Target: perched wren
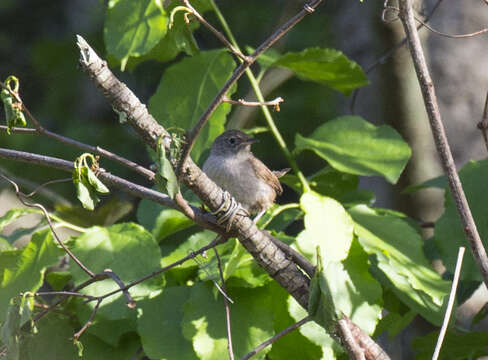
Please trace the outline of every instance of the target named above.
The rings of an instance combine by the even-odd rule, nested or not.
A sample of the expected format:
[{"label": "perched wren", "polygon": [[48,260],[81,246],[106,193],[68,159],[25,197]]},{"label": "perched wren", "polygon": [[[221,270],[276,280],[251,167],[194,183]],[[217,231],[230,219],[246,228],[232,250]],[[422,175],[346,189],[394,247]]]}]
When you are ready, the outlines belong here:
[{"label": "perched wren", "polygon": [[256,222],[273,203],[277,194],[279,195],[284,191],[278,179],[291,169],[286,169],[274,172],[270,170],[258,159],[253,154],[250,148],[251,144],[258,141],[239,130],[227,130],[215,139],[212,145],[210,155],[205,162],[203,166],[203,170],[207,175],[211,179],[224,190],[228,191],[242,206],[249,214],[258,214],[254,221]]}]

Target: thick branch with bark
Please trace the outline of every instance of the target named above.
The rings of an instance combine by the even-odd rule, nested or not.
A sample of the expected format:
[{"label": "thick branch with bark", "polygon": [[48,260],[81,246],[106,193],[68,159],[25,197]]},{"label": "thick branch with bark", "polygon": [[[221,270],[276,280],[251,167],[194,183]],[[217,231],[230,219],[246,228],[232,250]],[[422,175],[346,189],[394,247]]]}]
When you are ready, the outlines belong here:
[{"label": "thick branch with bark", "polygon": [[[78,36],[78,45],[82,54],[80,64],[82,68],[102,91],[116,112],[124,116],[127,121],[142,138],[145,143],[155,149],[157,145],[157,139],[163,136],[163,144],[169,149],[171,138],[163,127],[148,113],[145,105],[141,104],[134,94],[122,83],[115,77],[106,64],[82,38]],[[280,241],[271,236],[268,232],[259,230],[252,220],[247,216],[237,215],[230,225],[230,233],[236,234],[240,242],[252,255],[260,266],[290,294],[295,298],[300,305],[307,309],[309,293],[309,279],[302,271],[280,247],[276,245]],[[183,163],[178,180],[188,187],[213,211],[217,210],[222,204],[224,197],[224,192],[200,170],[190,157]],[[353,340],[355,347],[359,346],[367,359],[375,359],[366,355],[384,353],[381,348],[358,327],[349,321],[345,326],[350,327],[349,332],[355,335],[351,338],[345,337],[344,332],[339,329],[338,334],[345,345]],[[362,336],[371,340],[367,343],[361,342]],[[308,263],[303,265],[313,270],[312,264]]]},{"label": "thick branch with bark", "polygon": [[[117,113],[123,114],[129,123],[140,135],[145,143],[156,150],[157,140],[161,135],[165,138],[163,144],[169,148],[171,139],[164,128],[148,113],[145,105],[141,104],[135,95],[122,83],[115,77],[108,67],[105,61],[102,61],[89,45],[78,35],[78,43],[81,53],[80,63],[82,68],[102,91]],[[249,217],[237,217],[231,227],[231,232],[235,232],[243,245],[255,258],[260,265],[303,306],[307,308],[309,289],[309,279],[303,273],[272,240],[270,235],[266,232],[259,230]],[[222,203],[223,191],[204,174],[189,157],[184,164],[180,176],[180,181],[190,188],[212,211],[217,210]]]}]

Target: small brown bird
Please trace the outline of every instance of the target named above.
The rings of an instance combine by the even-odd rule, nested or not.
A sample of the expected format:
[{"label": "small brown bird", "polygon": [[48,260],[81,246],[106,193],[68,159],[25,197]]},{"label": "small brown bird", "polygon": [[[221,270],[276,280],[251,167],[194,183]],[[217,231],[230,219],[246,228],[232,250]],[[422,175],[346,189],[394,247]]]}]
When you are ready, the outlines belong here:
[{"label": "small brown bird", "polygon": [[224,190],[228,191],[242,206],[243,208],[251,214],[258,214],[254,220],[256,222],[273,203],[277,195],[282,194],[283,190],[278,178],[287,173],[291,169],[285,169],[280,171],[274,172],[270,170],[258,159],[253,154],[250,148],[252,144],[259,141],[238,130],[227,130],[215,139],[212,145],[210,155],[205,162],[203,166],[203,170],[207,175],[211,179]]}]

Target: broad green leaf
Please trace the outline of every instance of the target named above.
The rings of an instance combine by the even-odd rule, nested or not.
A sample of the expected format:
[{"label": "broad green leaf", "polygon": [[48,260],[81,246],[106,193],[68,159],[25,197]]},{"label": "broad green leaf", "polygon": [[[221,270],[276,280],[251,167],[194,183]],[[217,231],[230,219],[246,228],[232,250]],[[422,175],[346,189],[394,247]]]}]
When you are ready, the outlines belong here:
[{"label": "broad green leaf", "polygon": [[340,203],[331,198],[323,196],[314,192],[305,192],[300,199],[300,205],[305,214],[304,219],[305,229],[297,236],[297,247],[312,260],[315,256],[316,252],[316,247],[320,246],[321,256],[324,262],[333,261],[338,261],[346,259],[353,236],[353,225],[350,217]]},{"label": "broad green leaf", "polygon": [[185,360],[192,360],[197,358],[192,346],[192,343],[184,337],[182,331],[183,309],[184,305],[188,298],[191,288],[184,286],[177,286],[175,287],[166,287],[158,295],[149,297],[138,303],[138,307],[137,330],[140,336],[144,351],[147,356],[152,359]]},{"label": "broad green leaf", "polygon": [[[222,295],[213,287],[212,283],[199,283],[191,287],[189,298],[184,307],[183,326],[183,334],[185,338],[193,343],[193,349],[201,360],[220,360],[228,357],[226,328],[224,307]],[[233,346],[236,358],[240,358],[256,346],[273,335],[273,315],[268,309],[272,299],[266,287],[254,288],[233,288],[227,287],[227,295],[236,301],[231,306],[231,322]],[[263,359],[269,348],[257,354],[254,358]]]},{"label": "broad green leaf", "polygon": [[300,152],[307,149],[313,151],[319,156],[329,162],[331,166],[340,171],[352,174],[372,176],[376,175],[383,176],[391,183],[396,183],[411,155],[411,151],[408,145],[394,129],[386,125],[376,126],[357,116],[343,116],[327,122],[319,127],[307,138],[297,134],[295,139],[296,151]]},{"label": "broad green leaf", "polygon": [[[152,272],[160,267],[160,250],[152,235],[138,225],[130,223],[125,223],[104,228],[100,227],[91,228],[84,234],[75,240],[72,250],[84,265],[95,273],[100,273],[107,269],[111,269],[126,284]],[[86,331],[96,335],[106,342],[114,345],[122,334],[135,329],[136,311],[127,307],[123,294],[120,292],[108,298],[100,305],[94,324]],[[110,278],[92,284],[83,289],[84,293],[94,296],[105,294],[119,288],[115,282]],[[159,281],[157,277],[132,287],[129,291],[136,301],[141,297],[149,294],[160,287]],[[82,323],[87,320],[95,303],[91,302],[87,304],[77,301],[77,313]],[[75,284],[79,284],[87,279],[87,275],[75,264],[71,263],[72,273]],[[112,328],[111,332],[106,330]]]},{"label": "broad green leaf", "polygon": [[[294,359],[320,359],[322,351],[320,347],[315,344],[299,332],[295,330],[289,333],[272,344],[271,351],[267,354],[267,358],[271,360]],[[268,291],[273,299],[268,310],[274,315],[273,322],[275,335],[297,321],[288,313],[288,299],[290,295],[274,281],[267,286]]]},{"label": "broad green leaf", "polygon": [[[308,177],[310,187],[315,191],[323,195],[331,197],[337,200],[342,196],[356,189],[359,183],[359,178],[357,175],[353,175],[335,170],[335,169],[329,166]],[[288,174],[279,179],[281,182],[293,188],[297,193],[301,193],[301,185],[299,179],[294,175]]]},{"label": "broad green leaf", "polygon": [[235,242],[232,252],[226,260],[223,267],[224,277],[228,286],[241,287],[259,287],[264,285],[272,280],[270,276],[258,265],[250,253],[241,245],[239,241],[235,241]]},{"label": "broad green leaf", "polygon": [[27,208],[15,208],[9,210],[0,217],[0,232],[2,231],[4,227],[8,225],[17,219],[26,215],[28,215],[37,212],[36,210]]},{"label": "broad green leaf", "polygon": [[34,292],[38,290],[42,283],[45,269],[49,266],[56,264],[59,258],[63,253],[55,244],[51,234],[50,229],[45,229],[34,234],[30,242],[21,250],[8,250],[0,253],[0,322],[5,321],[6,311],[11,299],[23,292]]},{"label": "broad green leaf", "polygon": [[167,208],[154,202],[147,200],[142,200],[139,204],[137,215],[138,222],[142,225],[149,231],[151,231],[157,242],[160,242],[169,236],[193,225],[193,222],[180,212],[176,210]]},{"label": "broad green leaf", "polygon": [[382,289],[380,285],[369,273],[368,256],[358,243],[354,240],[348,257],[343,261],[330,261],[323,265],[319,264],[311,283],[309,306],[309,313],[313,316],[315,321],[322,325],[325,329],[335,330],[335,321],[341,319],[343,314],[347,316],[368,334],[372,334],[381,316]]},{"label": "broad green leaf", "polygon": [[331,292],[331,296],[334,301],[335,309],[338,314],[345,314],[356,324],[363,330],[370,335],[373,333],[377,323],[381,317],[382,290],[380,284],[370,275],[369,271],[368,256],[360,246],[356,240],[352,244],[348,258],[341,262],[332,262],[327,265],[324,270],[323,275],[328,283],[328,287]]},{"label": "broad green leaf", "polygon": [[63,317],[55,313],[51,313],[41,319],[37,325],[38,333],[31,335],[25,337],[21,349],[21,359],[25,360],[79,359],[77,349],[73,342],[72,336],[78,330],[74,329],[67,317]]},{"label": "broad green leaf", "polygon": [[137,335],[134,333],[130,333],[123,337],[117,346],[112,346],[104,342],[99,338],[90,334],[84,334],[80,339],[83,346],[83,360],[133,360],[138,352],[141,345]]},{"label": "broad green leaf", "polygon": [[13,304],[9,306],[5,322],[1,325],[0,338],[1,342],[5,347],[3,356],[5,356],[6,360],[15,360],[20,359],[20,349],[22,337],[21,327],[30,319],[33,307],[33,298],[24,296],[20,299],[16,299]]},{"label": "broad green leaf", "polygon": [[[440,360],[454,360],[479,359],[488,354],[488,331],[475,331],[464,333],[452,330],[447,332],[443,342],[439,357]],[[417,350],[416,360],[432,359],[432,356],[439,334],[438,330],[425,336],[414,339],[412,344],[413,348]]]},{"label": "broad green leaf", "polygon": [[[197,55],[190,58],[186,58],[176,64],[169,67],[163,75],[160,83],[156,92],[149,101],[149,110],[156,119],[167,128],[174,127],[186,129],[191,129],[197,122],[217,93],[231,75],[235,65],[231,56],[223,50],[213,50],[211,51],[202,51]],[[193,149],[192,154],[197,161],[200,157],[203,150],[209,147],[215,138],[223,132],[227,114],[231,108],[230,104],[224,103],[219,106],[203,129],[198,138]],[[234,86],[226,95],[230,97],[235,90]]]},{"label": "broad green leaf", "polygon": [[155,239],[159,242],[163,240],[169,236],[177,232],[185,229],[189,227],[194,225],[194,223],[179,211],[172,209],[167,209],[160,212],[159,216],[157,217],[155,226],[153,232]]},{"label": "broad green leaf", "polygon": [[278,59],[273,65],[288,68],[296,73],[299,78],[316,82],[325,85],[348,96],[354,89],[362,87],[368,83],[366,76],[359,65],[353,61],[349,60],[342,52],[332,49],[312,48],[308,48],[299,53],[293,52],[289,52]]},{"label": "broad green leaf", "polygon": [[443,280],[431,267],[423,252],[423,241],[419,233],[403,219],[392,215],[383,215],[363,205],[359,205],[349,210],[354,223],[354,230],[361,245],[367,253],[376,257],[377,267],[380,276],[383,276],[387,286],[391,288],[399,298],[413,310],[419,313],[429,321],[435,324],[441,324],[444,311],[442,307],[446,300],[450,289],[450,282]]},{"label": "broad green leaf", "polygon": [[[322,351],[322,355],[321,360],[330,360],[337,359],[339,354],[343,353],[341,346],[330,337],[322,326],[313,321],[311,321],[301,326],[298,330],[301,334],[314,344],[318,345]],[[299,321],[308,315],[305,309],[303,309],[292,297],[288,297],[288,311],[295,321]]]},{"label": "broad green leaf", "polygon": [[[488,174],[488,160],[483,160],[478,162],[470,162],[461,169],[459,174],[466,196],[470,208],[485,249],[488,249],[488,224],[486,220],[486,204],[488,200],[488,195],[486,192],[486,181]],[[444,213],[436,223],[434,234],[434,241],[443,262],[449,272],[454,273],[458,250],[460,246],[467,246],[467,242],[456,207],[449,190],[446,188],[444,209]],[[461,279],[467,280],[482,281],[481,275],[470,251],[466,251],[464,257],[461,275]]]},{"label": "broad green leaf", "polygon": [[150,51],[163,37],[166,33],[167,29],[167,18],[160,1],[154,0],[120,0],[112,6],[107,9],[105,26],[104,27],[104,38],[107,50],[118,59],[122,61],[122,71],[127,60],[130,56],[140,56]]}]

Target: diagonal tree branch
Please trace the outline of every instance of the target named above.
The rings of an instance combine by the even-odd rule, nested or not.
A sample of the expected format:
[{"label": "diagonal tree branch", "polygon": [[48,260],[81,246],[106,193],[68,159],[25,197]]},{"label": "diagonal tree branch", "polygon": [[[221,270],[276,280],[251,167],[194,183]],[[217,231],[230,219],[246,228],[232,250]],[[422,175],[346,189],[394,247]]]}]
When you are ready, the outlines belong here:
[{"label": "diagonal tree branch", "polygon": [[425,107],[427,112],[437,151],[441,159],[442,165],[447,177],[450,190],[455,202],[467,240],[476,263],[483,278],[485,284],[488,288],[488,257],[478,232],[455,166],[454,160],[450,149],[438,106],[435,90],[427,65],[416,26],[411,0],[401,0],[399,3],[400,6],[399,17],[403,25],[407,38],[411,55],[417,75],[424,101]]},{"label": "diagonal tree branch", "polygon": [[[127,121],[136,131],[147,145],[155,149],[160,138],[165,147],[169,150],[171,137],[163,127],[148,113],[147,109],[127,87],[115,77],[107,66],[106,62],[102,61],[84,39],[78,36],[78,45],[81,51],[80,64],[82,68],[102,91],[116,112],[121,113],[126,117]],[[310,279],[305,275],[280,247],[275,244],[280,240],[275,239],[267,232],[259,230],[251,219],[247,216],[238,216],[230,225],[230,230],[236,234],[241,243],[263,269],[306,309],[308,305]],[[224,198],[224,192],[201,171],[189,156],[184,162],[180,162],[181,170],[179,174],[179,180],[193,191],[211,211],[217,210],[222,204]],[[355,342],[361,341],[361,335],[371,339],[368,348],[374,349],[368,353],[375,354],[384,353],[381,348],[358,327],[349,321],[347,325],[356,337]],[[342,341],[346,343],[349,339],[342,336],[344,332],[338,331]],[[375,357],[365,357],[369,360]],[[383,359],[389,358],[385,354]]]}]

